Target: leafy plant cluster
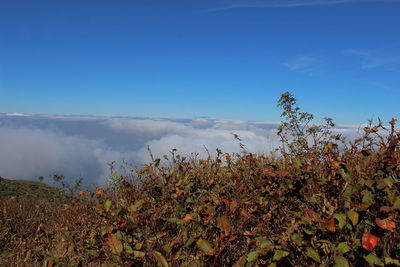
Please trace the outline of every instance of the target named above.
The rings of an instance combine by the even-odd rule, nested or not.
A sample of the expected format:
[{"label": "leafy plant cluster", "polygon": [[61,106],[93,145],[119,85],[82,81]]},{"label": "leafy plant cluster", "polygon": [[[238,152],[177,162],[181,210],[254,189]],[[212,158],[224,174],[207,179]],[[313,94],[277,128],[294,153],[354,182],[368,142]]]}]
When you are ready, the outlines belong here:
[{"label": "leafy plant cluster", "polygon": [[6,198],[0,202],[0,265],[12,263],[37,265],[114,266],[283,266],[400,266],[400,234],[398,230],[400,207],[400,153],[399,148],[400,132],[396,130],[394,118],[388,128],[381,123],[365,127],[363,136],[347,144],[341,136],[331,135],[332,120],[327,119],[324,126],[312,124],[312,115],[300,112],[292,95],[285,92],[279,101],[285,119],[278,131],[282,142],[281,151],[282,157],[248,153],[230,154],[217,150],[216,157],[201,159],[177,155],[174,149],[167,158],[169,166],[156,159],[134,172],[119,171],[112,166],[114,184],[109,188],[81,191],[77,197],[58,204],[48,201],[34,202],[22,197]]}]

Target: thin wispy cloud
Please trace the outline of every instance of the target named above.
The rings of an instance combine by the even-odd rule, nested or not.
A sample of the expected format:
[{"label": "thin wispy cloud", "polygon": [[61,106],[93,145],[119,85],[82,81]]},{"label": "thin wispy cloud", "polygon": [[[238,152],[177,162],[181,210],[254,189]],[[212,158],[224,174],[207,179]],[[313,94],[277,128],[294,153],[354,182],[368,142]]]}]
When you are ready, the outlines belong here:
[{"label": "thin wispy cloud", "polygon": [[368,51],[353,49],[349,49],[342,52],[345,54],[357,56],[361,60],[360,65],[361,69],[384,68],[384,69],[397,72],[400,71],[400,56],[394,55],[384,55],[381,53],[376,53]]},{"label": "thin wispy cloud", "polygon": [[353,4],[369,2],[394,2],[400,0],[261,0],[257,1],[232,1],[224,6],[218,7],[213,9],[213,11],[241,8],[286,8],[303,7],[326,6],[330,5],[349,4]]},{"label": "thin wispy cloud", "polygon": [[297,56],[293,58],[286,61],[282,63],[282,66],[286,67],[287,69],[291,71],[295,71],[307,74],[317,74],[319,70],[318,69],[319,61],[317,58],[309,56]]}]

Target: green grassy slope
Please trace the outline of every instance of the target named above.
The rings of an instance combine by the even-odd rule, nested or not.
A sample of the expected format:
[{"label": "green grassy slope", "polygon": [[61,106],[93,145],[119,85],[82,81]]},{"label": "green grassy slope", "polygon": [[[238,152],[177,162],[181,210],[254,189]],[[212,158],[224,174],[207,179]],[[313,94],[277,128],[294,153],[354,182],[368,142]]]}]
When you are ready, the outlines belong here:
[{"label": "green grassy slope", "polygon": [[46,199],[53,199],[62,198],[66,195],[60,190],[56,188],[40,182],[25,180],[13,180],[7,179],[0,177],[0,198],[3,197],[18,196],[25,195],[30,196],[35,198]]}]

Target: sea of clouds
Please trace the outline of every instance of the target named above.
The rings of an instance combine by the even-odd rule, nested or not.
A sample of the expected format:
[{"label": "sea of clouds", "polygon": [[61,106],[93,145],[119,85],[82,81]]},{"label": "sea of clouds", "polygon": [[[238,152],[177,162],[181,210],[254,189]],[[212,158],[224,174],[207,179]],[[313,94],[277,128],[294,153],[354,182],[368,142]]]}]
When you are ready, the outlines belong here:
[{"label": "sea of clouds", "polygon": [[[154,156],[161,158],[173,149],[177,149],[177,153],[184,155],[190,155],[195,152],[201,157],[207,157],[206,147],[212,154],[218,148],[225,152],[240,152],[241,148],[238,141],[234,139],[233,134],[237,134],[242,140],[248,152],[261,153],[268,153],[279,146],[279,140],[276,134],[276,129],[279,124],[274,122],[226,121],[202,118],[192,119],[172,119],[150,118],[71,116],[31,115],[13,113],[11,114],[0,114],[0,176],[12,179],[25,179],[36,180],[40,176],[48,177],[52,174],[64,174],[70,182],[82,176],[86,185],[93,184],[104,185],[108,181],[110,174],[108,163],[115,161],[120,164],[124,161],[140,166],[150,161],[150,156],[147,148],[149,145]],[[358,126],[341,126],[334,130],[351,137],[357,133]]]}]

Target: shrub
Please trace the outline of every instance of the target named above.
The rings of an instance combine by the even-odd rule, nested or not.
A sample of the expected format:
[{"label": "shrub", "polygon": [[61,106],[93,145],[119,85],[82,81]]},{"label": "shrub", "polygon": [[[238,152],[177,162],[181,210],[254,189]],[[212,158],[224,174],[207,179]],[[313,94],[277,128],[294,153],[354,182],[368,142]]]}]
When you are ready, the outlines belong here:
[{"label": "shrub", "polygon": [[[38,204],[19,198],[8,198],[0,203],[0,252],[0,264],[16,263],[22,265],[26,263],[55,265],[190,266],[334,266],[400,265],[400,234],[398,230],[400,203],[400,157],[399,144],[400,132],[396,131],[394,119],[389,129],[382,124],[366,126],[363,136],[340,151],[334,145],[342,139],[331,136],[330,128],[335,124],[328,118],[325,126],[311,125],[312,115],[300,112],[292,95],[284,93],[279,102],[285,119],[278,131],[282,139],[282,157],[270,157],[250,153],[230,154],[218,150],[215,158],[202,159],[182,157],[172,150],[168,166],[163,166],[158,158],[134,172],[118,173],[113,165],[113,187],[80,192],[79,196],[64,204],[55,205],[50,202]],[[387,129],[387,135],[378,131]]]}]

